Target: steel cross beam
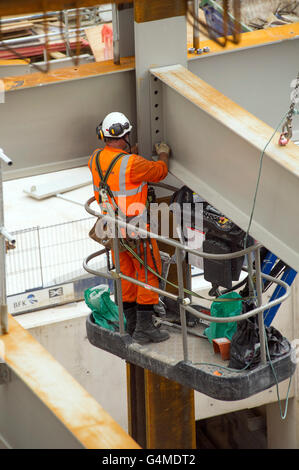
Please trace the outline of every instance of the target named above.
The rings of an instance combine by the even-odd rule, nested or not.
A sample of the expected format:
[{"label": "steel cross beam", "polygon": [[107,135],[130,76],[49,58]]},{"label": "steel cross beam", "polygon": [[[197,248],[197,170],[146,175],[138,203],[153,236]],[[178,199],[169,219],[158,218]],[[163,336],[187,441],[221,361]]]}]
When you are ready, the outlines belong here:
[{"label": "steel cross beam", "polygon": [[[274,132],[272,128],[222,94],[181,65],[151,69],[153,84],[160,98],[163,124],[160,128],[160,137],[170,143],[172,150],[172,157],[170,163],[170,172],[230,218],[245,231],[248,227],[258,178],[261,155]],[[297,271],[299,270],[299,222],[298,211],[299,189],[299,148],[291,142],[286,148],[278,145],[279,133],[277,133],[264,152],[260,183],[250,233],[256,239]],[[155,102],[153,97],[151,112],[155,113]]]}]

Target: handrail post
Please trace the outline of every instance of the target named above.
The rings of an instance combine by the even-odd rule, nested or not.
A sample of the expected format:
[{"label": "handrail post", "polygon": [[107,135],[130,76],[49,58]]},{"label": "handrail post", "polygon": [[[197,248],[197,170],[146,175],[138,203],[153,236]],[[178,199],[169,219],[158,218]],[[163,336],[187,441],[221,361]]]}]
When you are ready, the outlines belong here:
[{"label": "handrail post", "polygon": [[184,361],[188,361],[188,352],[187,335],[186,316],[186,312],[183,303],[184,295],[184,289],[183,266],[183,260],[181,248],[177,247],[176,250],[177,272],[178,276],[179,295],[180,303],[179,307],[180,313],[180,318],[182,330],[183,348],[184,357]]},{"label": "handrail post", "polygon": [[[260,251],[260,247],[257,247],[255,254],[255,270],[257,299],[258,307],[262,306],[262,285],[261,268]],[[266,345],[264,321],[264,313],[262,310],[258,315],[259,332],[260,342],[260,348],[261,360],[262,364],[266,364],[267,360],[266,353]]]},{"label": "handrail post", "polygon": [[119,322],[120,334],[124,334],[125,333],[124,322],[123,303],[122,298],[122,292],[121,279],[119,275],[121,271],[120,268],[119,249],[118,226],[117,222],[114,223],[115,231],[113,239],[114,263],[115,261],[115,271],[117,275],[115,282],[116,284],[116,289],[117,301],[119,316]]},{"label": "handrail post", "polygon": [[253,276],[253,265],[252,254],[251,252],[246,255],[248,267],[248,282],[249,294],[252,298],[254,295],[254,291],[255,291],[254,287]]}]

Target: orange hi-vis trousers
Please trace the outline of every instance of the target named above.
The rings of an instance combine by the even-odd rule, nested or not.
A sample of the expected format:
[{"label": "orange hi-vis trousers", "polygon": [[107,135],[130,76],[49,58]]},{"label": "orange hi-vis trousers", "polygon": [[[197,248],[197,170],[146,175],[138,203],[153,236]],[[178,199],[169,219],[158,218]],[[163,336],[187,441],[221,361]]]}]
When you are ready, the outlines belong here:
[{"label": "orange hi-vis trousers", "polygon": [[[159,288],[159,278],[148,270],[147,271],[147,282],[146,279],[146,275],[144,267],[130,252],[126,251],[119,254],[121,272],[127,276],[131,277],[151,286]],[[150,290],[137,285],[123,279],[121,280],[122,286],[122,294],[123,302],[136,302],[139,304],[159,304],[159,294]],[[162,266],[160,254],[156,239],[151,239],[152,249],[155,260],[155,263],[153,259],[150,247],[149,240],[146,241],[146,264],[155,271],[158,269],[158,274],[160,274],[161,276]],[[135,251],[141,259],[145,262],[143,242],[146,239],[140,241],[140,252]],[[113,250],[112,252],[113,262],[115,263]]]}]

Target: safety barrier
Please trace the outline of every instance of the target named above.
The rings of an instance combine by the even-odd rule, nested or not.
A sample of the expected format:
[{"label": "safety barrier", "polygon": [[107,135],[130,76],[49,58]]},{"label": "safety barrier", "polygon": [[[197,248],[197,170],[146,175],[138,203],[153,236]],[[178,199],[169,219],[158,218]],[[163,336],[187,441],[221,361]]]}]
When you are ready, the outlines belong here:
[{"label": "safety barrier", "polygon": [[[12,234],[16,242],[16,247],[6,253],[7,281],[7,295],[9,296],[18,294],[23,292],[69,282],[86,274],[82,267],[82,258],[88,254],[95,244],[87,235],[92,226],[93,218],[87,218],[43,227],[34,227],[13,232]],[[105,259],[100,265],[105,266]]]}]

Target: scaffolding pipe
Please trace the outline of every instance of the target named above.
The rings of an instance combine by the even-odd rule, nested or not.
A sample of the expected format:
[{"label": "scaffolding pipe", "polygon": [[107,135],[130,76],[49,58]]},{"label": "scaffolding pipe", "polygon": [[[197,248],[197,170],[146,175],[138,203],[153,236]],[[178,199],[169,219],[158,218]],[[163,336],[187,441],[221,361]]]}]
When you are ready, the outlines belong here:
[{"label": "scaffolding pipe", "polygon": [[199,17],[198,19],[199,11],[199,0],[193,0],[194,16],[193,14],[194,19],[193,28],[193,46],[195,49],[199,49],[200,47],[200,43],[199,24]]},{"label": "scaffolding pipe", "polygon": [[70,39],[69,32],[70,34],[69,27],[68,18],[68,14],[67,10],[63,10],[63,15],[65,27],[64,33],[65,35],[65,42],[67,55],[71,57],[72,53],[70,45]]},{"label": "scaffolding pipe", "polygon": [[116,3],[112,4],[112,15],[113,35],[113,56],[114,64],[119,65],[120,63],[120,37],[119,20],[119,16],[118,7]]}]

